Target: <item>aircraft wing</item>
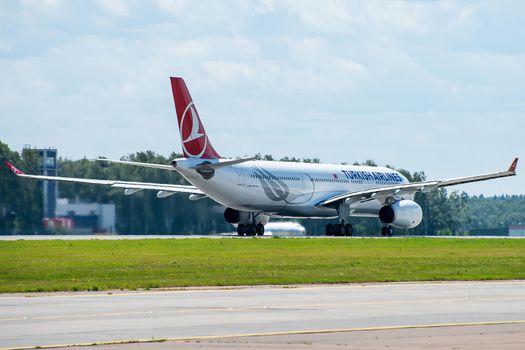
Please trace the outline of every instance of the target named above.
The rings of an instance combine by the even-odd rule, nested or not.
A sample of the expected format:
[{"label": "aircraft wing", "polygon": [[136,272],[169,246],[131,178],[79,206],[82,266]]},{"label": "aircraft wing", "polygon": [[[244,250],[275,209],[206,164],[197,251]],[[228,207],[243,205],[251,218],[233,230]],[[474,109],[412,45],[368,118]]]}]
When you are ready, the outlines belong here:
[{"label": "aircraft wing", "polygon": [[26,174],[5,160],[4,162],[17,176],[42,180],[56,181],[89,184],[106,185],[115,188],[121,188],[126,189],[125,194],[131,194],[143,189],[160,191],[157,194],[158,197],[165,197],[171,194],[178,193],[184,193],[204,195],[202,191],[193,186],[184,185],[164,184],[152,183],[134,182],[114,180],[87,179],[83,178],[75,178],[55,176],[34,175]]},{"label": "aircraft wing", "polygon": [[516,169],[518,158],[515,158],[508,170],[504,171],[486,174],[442,180],[428,181],[410,183],[369,189],[361,191],[343,193],[326,199],[318,203],[316,206],[329,206],[344,200],[346,204],[351,204],[369,201],[376,199],[384,202],[386,198],[391,197],[418,192],[428,192],[437,188],[475,182],[516,175]]}]

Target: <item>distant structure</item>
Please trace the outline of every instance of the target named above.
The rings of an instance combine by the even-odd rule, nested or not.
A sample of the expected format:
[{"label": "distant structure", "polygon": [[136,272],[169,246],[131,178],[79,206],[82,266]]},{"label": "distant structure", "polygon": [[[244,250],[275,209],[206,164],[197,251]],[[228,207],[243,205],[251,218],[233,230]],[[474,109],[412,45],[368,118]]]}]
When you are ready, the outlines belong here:
[{"label": "distant structure", "polygon": [[74,225],[72,219],[66,218],[44,218],[42,221],[43,226],[46,231],[63,234],[72,232]]},{"label": "distant structure", "polygon": [[[87,234],[90,233],[115,233],[115,204],[87,203],[69,203],[68,199],[58,199],[58,182],[54,181],[42,181],[43,205],[43,215],[42,222],[44,230],[54,232]],[[39,173],[46,176],[58,176],[57,148],[34,148],[40,158]],[[29,144],[24,148],[32,148]]]},{"label": "distant structure", "polygon": [[277,236],[281,237],[288,236],[306,236],[306,228],[299,223],[295,222],[270,222],[265,225],[265,231],[264,235],[266,236],[270,235],[271,236]]},{"label": "distant structure", "polygon": [[60,198],[57,203],[56,214],[57,218],[70,220],[72,223],[72,227],[68,230],[77,234],[106,233],[115,233],[116,213],[115,204],[85,203],[70,203],[67,198]]},{"label": "distant structure", "polygon": [[469,233],[470,236],[509,236],[509,228],[507,227],[502,227],[500,228],[494,228],[474,229],[470,230]]},{"label": "distant structure", "polygon": [[521,236],[525,236],[525,226],[510,226],[509,229],[509,236],[515,236],[513,237]]},{"label": "distant structure", "polygon": [[[53,181],[42,181],[43,205],[43,218],[55,218],[58,191],[57,182]],[[36,149],[41,160],[39,170],[40,170],[40,174],[48,176],[56,176],[58,171],[57,160],[57,149],[51,148],[44,149]]]},{"label": "distant structure", "polygon": [[525,237],[525,226],[519,225],[514,225],[516,226],[511,226],[504,228],[479,229],[471,230],[468,235],[475,236],[498,236],[521,237]]}]

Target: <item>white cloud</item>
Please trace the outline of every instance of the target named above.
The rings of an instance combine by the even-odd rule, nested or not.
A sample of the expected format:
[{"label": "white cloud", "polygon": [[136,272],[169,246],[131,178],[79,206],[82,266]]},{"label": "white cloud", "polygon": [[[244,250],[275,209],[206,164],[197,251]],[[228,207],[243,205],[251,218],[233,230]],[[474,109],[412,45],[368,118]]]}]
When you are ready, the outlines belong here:
[{"label": "white cloud", "polygon": [[269,78],[274,81],[274,79],[279,72],[279,68],[274,64],[266,62],[255,62],[247,63],[218,61],[205,61],[203,64],[206,73],[220,84],[229,84],[244,80],[253,80],[254,85],[262,86]]},{"label": "white cloud", "polygon": [[416,2],[396,1],[387,1],[383,2],[365,2],[363,9],[367,21],[367,25],[371,25],[378,29],[391,35],[397,32],[402,32],[419,35],[428,33],[429,27],[433,22],[428,20],[431,15],[429,11],[435,5],[431,4],[424,4]]},{"label": "white cloud", "polygon": [[354,62],[350,59],[336,58],[335,63],[342,67],[345,70],[350,73],[361,73],[366,71],[366,68],[361,64]]},{"label": "white cloud", "polygon": [[23,7],[42,8],[46,8],[51,9],[59,7],[63,5],[63,1],[61,0],[22,0],[21,2]]},{"label": "white cloud", "polygon": [[354,24],[361,21],[358,16],[352,16],[351,6],[349,2],[336,0],[330,1],[288,1],[286,4],[290,12],[295,16],[311,31],[318,31],[331,33],[338,32],[345,32],[351,30]]},{"label": "white cloud", "polygon": [[285,44],[288,50],[288,54],[291,59],[301,63],[302,64],[307,63],[318,62],[319,58],[326,57],[326,48],[322,46],[324,45],[323,39],[316,37],[292,37],[288,36],[286,37],[281,37],[279,40]]},{"label": "white cloud", "polygon": [[275,10],[275,1],[273,0],[259,0],[257,1],[253,1],[251,8],[252,13],[256,14],[257,15],[262,15],[274,12]]},{"label": "white cloud", "polygon": [[98,0],[98,4],[101,9],[105,12],[111,15],[120,16],[129,16],[130,13],[127,4],[122,0]]},{"label": "white cloud", "polygon": [[214,61],[207,61],[202,64],[207,73],[215,79],[222,82],[229,83],[236,80],[240,78],[254,78],[256,71],[252,65],[232,62]]},{"label": "white cloud", "polygon": [[197,40],[177,42],[172,42],[166,43],[164,49],[168,52],[172,53],[176,56],[181,57],[192,59],[198,59],[204,56],[209,53],[210,49],[209,43],[202,40]]},{"label": "white cloud", "polygon": [[179,15],[184,9],[186,5],[186,1],[184,0],[158,0],[157,3],[160,9],[168,12],[175,15]]},{"label": "white cloud", "polygon": [[15,46],[13,42],[11,41],[6,40],[2,40],[1,42],[0,40],[0,52],[7,53],[11,52],[13,50]]}]

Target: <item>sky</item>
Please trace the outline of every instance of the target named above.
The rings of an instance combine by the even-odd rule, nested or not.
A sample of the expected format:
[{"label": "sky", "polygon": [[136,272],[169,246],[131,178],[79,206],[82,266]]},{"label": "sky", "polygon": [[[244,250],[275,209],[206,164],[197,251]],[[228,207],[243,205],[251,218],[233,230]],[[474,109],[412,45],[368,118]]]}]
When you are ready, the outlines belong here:
[{"label": "sky", "polygon": [[[329,164],[373,159],[377,164],[425,172],[429,180],[505,170],[516,156],[525,159],[525,1],[259,1],[99,0],[0,1],[0,140],[19,152],[25,145],[58,148],[59,155],[72,159],[102,156],[116,158],[139,151],[152,150],[167,157],[172,151],[182,152],[169,81],[170,76],[184,77],[209,137],[216,150],[225,157],[251,156],[257,153],[318,159]],[[525,174],[514,177],[451,188],[474,195],[525,194]]]}]

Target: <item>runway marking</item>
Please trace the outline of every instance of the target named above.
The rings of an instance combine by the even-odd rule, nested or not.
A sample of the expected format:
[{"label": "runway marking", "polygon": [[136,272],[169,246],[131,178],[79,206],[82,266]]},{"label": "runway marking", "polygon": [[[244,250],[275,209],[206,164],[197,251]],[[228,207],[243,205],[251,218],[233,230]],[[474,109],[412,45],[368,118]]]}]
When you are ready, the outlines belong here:
[{"label": "runway marking", "polygon": [[44,316],[30,317],[4,318],[0,318],[0,322],[4,321],[27,320],[45,320],[64,319],[87,318],[94,317],[127,316],[136,315],[153,314],[155,313],[148,312],[142,311],[144,312],[133,312],[111,313],[85,314],[83,315],[56,315]]},{"label": "runway marking", "polygon": [[127,312],[103,313],[88,314],[68,315],[60,315],[38,316],[34,317],[26,316],[22,317],[0,318],[0,322],[12,321],[37,320],[60,320],[85,318],[102,317],[122,316],[143,315],[148,315],[155,316],[163,314],[164,315],[178,313],[184,313],[189,312],[193,313],[198,312],[205,312],[236,311],[240,311],[277,308],[280,307],[270,307],[259,306],[255,307],[246,307],[242,308],[236,307],[224,307],[208,308],[180,307],[176,310],[164,311],[153,311]]},{"label": "runway marking", "polygon": [[127,316],[138,315],[150,315],[154,316],[178,313],[237,311],[266,310],[281,310],[307,308],[322,308],[358,305],[378,305],[401,304],[438,303],[471,302],[493,301],[514,300],[525,300],[525,297],[460,297],[462,298],[403,300],[399,301],[393,300],[367,301],[340,303],[306,304],[272,305],[237,307],[189,307],[181,306],[169,311],[155,311],[153,310],[130,312],[101,313],[70,315],[53,315],[32,317],[28,316],[0,318],[0,322],[36,320],[61,320],[100,317]]},{"label": "runway marking", "polygon": [[237,338],[263,336],[272,336],[302,334],[324,334],[344,332],[374,331],[389,330],[412,329],[438,328],[443,327],[453,327],[493,325],[514,324],[525,324],[525,320],[506,320],[503,321],[467,322],[461,323],[449,323],[427,324],[412,325],[382,326],[366,327],[317,330],[298,330],[274,332],[249,333],[245,333],[222,335],[196,336],[184,337],[135,339],[125,340],[103,341],[86,342],[82,343],[60,344],[33,346],[10,347],[0,348],[0,350],[19,350],[42,349],[77,347],[103,345],[112,345],[138,343],[173,342],[207,340],[231,338]]}]

